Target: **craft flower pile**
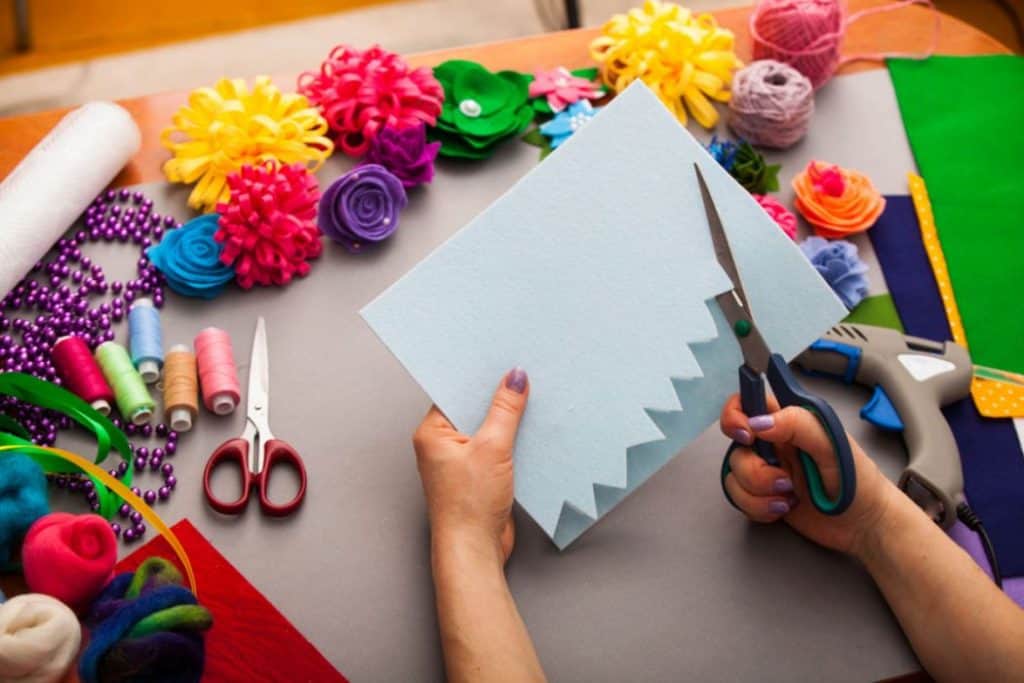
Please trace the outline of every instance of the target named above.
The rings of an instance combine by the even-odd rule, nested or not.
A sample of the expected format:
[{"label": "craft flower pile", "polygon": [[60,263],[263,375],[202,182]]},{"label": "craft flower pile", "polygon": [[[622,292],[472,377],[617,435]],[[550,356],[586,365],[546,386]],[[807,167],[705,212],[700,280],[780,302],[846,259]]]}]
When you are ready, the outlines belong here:
[{"label": "craft flower pile", "polygon": [[161,144],[175,155],[163,165],[163,171],[170,182],[196,183],[188,200],[189,207],[206,212],[212,211],[218,202],[227,201],[229,192],[226,176],[246,165],[253,165],[272,160],[285,164],[300,163],[317,168],[332,152],[333,144],[326,136],[328,124],[302,94],[284,94],[265,77],[258,77],[250,89],[242,79],[222,79],[213,88],[205,87],[191,92],[187,103],[174,115],[171,126],[161,132]]},{"label": "craft flower pile", "polygon": [[438,142],[428,143],[426,139],[426,128],[423,123],[417,126],[400,130],[385,128],[380,131],[371,143],[363,160],[364,164],[375,164],[385,167],[401,181],[403,186],[408,189],[431,181],[434,174],[434,162],[442,143]]},{"label": "craft flower pile", "polygon": [[212,299],[221,293],[226,283],[235,277],[234,270],[220,261],[222,247],[214,239],[219,217],[215,214],[207,214],[194,219],[166,233],[160,243],[147,249],[146,255],[152,263],[163,275],[169,287],[174,291],[184,296]]},{"label": "craft flower pile", "polygon": [[776,223],[790,239],[796,240],[797,230],[797,220],[795,215],[786,208],[783,204],[773,197],[769,195],[753,194],[755,200]]},{"label": "craft flower pile", "polygon": [[359,166],[340,177],[327,188],[320,199],[318,221],[320,229],[327,236],[353,253],[362,252],[367,244],[379,243],[392,235],[398,228],[399,213],[406,206],[407,198],[401,181],[384,167],[376,164]]},{"label": "craft flower pile", "polygon": [[478,63],[461,60],[449,60],[434,68],[434,74],[443,86],[445,95],[443,110],[431,134],[432,139],[441,141],[440,155],[476,159],[488,158],[500,142],[525,130],[533,120],[534,112],[528,97],[528,76],[512,71],[490,72]]},{"label": "craft flower pile", "polygon": [[796,194],[795,207],[814,228],[816,234],[828,238],[837,238],[865,231],[873,226],[885,208],[885,199],[866,176],[856,171],[817,161],[811,161],[805,169],[793,179],[792,186]]},{"label": "craft flower pile", "polygon": [[[547,71],[536,70],[528,89],[529,97],[534,98],[534,108],[541,113],[559,113],[570,105],[585,99],[596,100],[603,96],[603,89],[588,78],[582,77],[562,67]],[[588,72],[592,70],[581,70],[580,73]]]},{"label": "craft flower pile", "polygon": [[344,153],[354,157],[362,156],[383,128],[402,130],[423,124],[433,126],[441,111],[445,93],[429,68],[411,69],[399,55],[375,46],[363,51],[344,45],[333,48],[317,72],[304,72],[298,79],[298,90],[319,107],[335,134],[338,145]]},{"label": "craft flower pile", "polygon": [[810,236],[799,245],[801,250],[815,268],[830,286],[848,309],[852,309],[864,299],[868,291],[868,283],[865,275],[869,268],[859,259],[857,246],[845,240],[830,241],[818,236]]},{"label": "craft flower pile", "polygon": [[539,131],[551,140],[551,148],[554,149],[558,147],[573,134],[587,123],[599,112],[601,108],[594,108],[588,100],[582,100],[572,105],[567,109],[559,113],[550,121],[540,126]]},{"label": "craft flower pile", "polygon": [[656,0],[646,0],[643,7],[630,10],[627,14],[615,14],[602,28],[602,34],[590,44],[591,56],[600,64],[602,80],[618,93],[638,78],[647,84],[682,123],[687,121],[687,109],[697,122],[708,129],[714,127],[720,115],[709,100],[729,101],[728,87],[734,70],[742,66],[734,51],[734,37],[731,31],[719,27],[710,14],[693,15],[691,11],[673,3]]},{"label": "craft flower pile", "polygon": [[322,248],[316,223],[317,202],[320,196],[315,177],[300,164],[285,166],[269,163],[262,165],[245,167],[227,178],[231,193],[229,201],[218,205],[220,217],[214,239],[224,247],[219,260],[233,268],[240,286],[247,289],[255,285],[287,285],[293,278],[307,275],[310,270],[309,260],[319,256]]},{"label": "craft flower pile", "polygon": [[729,170],[731,175],[746,189],[753,194],[763,194],[779,190],[778,173],[782,166],[775,164],[768,164],[760,153],[746,141],[741,141],[738,145],[732,166]]}]

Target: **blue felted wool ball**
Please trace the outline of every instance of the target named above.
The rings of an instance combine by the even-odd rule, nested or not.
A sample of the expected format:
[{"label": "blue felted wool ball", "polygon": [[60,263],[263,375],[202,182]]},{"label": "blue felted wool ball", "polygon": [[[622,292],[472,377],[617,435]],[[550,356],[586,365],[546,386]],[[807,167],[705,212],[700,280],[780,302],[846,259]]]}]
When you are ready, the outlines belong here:
[{"label": "blue felted wool ball", "polygon": [[49,513],[46,478],[42,468],[29,457],[21,454],[0,454],[0,565],[8,563],[29,528],[37,519]]}]

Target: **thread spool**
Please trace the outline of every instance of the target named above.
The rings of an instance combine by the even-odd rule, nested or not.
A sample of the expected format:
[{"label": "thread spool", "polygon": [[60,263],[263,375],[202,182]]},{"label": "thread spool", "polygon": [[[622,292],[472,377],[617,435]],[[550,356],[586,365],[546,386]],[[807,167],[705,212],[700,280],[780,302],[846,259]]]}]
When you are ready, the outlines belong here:
[{"label": "thread spool", "polygon": [[731,87],[732,95],[729,103],[730,113],[729,124],[738,136],[755,145],[782,149],[792,146],[805,135],[814,111],[814,93],[811,81],[797,70],[784,63],[773,60],[758,60],[735,73]]},{"label": "thread spool", "polygon": [[96,358],[106,379],[113,388],[118,408],[123,417],[138,425],[146,424],[151,419],[155,405],[143,379],[132,363],[126,349],[120,344],[110,341],[102,344],[96,348]]},{"label": "thread spool", "polygon": [[240,400],[240,386],[230,337],[226,331],[211,326],[201,331],[194,340],[199,379],[204,405],[217,415],[227,415],[234,411]]},{"label": "thread spool", "polygon": [[133,303],[128,313],[129,333],[129,342],[132,361],[146,384],[153,384],[159,379],[164,360],[161,325],[159,313],[150,298],[140,298]]},{"label": "thread spool", "polygon": [[90,404],[103,415],[109,415],[112,404],[115,400],[115,394],[105,378],[101,369],[85,341],[75,335],[58,338],[51,352],[53,363],[66,388]]},{"label": "thread spool", "polygon": [[198,382],[196,358],[189,347],[179,344],[171,347],[165,358],[163,386],[164,406],[167,420],[172,429],[178,432],[189,431],[198,412]]}]

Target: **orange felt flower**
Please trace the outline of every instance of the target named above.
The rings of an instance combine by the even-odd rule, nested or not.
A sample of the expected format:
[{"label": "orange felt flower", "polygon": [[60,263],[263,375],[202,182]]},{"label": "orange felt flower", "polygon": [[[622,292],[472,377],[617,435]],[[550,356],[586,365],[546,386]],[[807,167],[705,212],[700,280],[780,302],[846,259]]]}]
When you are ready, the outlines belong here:
[{"label": "orange felt flower", "polygon": [[865,231],[873,226],[885,208],[885,199],[873,185],[868,177],[856,171],[819,161],[810,161],[806,169],[793,178],[792,186],[796,194],[795,207],[814,228],[815,234],[830,239],[836,239]]}]

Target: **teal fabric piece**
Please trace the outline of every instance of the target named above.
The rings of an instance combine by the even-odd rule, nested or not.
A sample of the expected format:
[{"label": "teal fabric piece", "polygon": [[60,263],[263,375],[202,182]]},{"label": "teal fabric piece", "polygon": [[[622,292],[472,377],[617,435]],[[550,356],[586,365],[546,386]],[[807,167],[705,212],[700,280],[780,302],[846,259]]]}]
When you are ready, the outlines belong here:
[{"label": "teal fabric piece", "polygon": [[512,189],[363,310],[363,317],[459,430],[473,433],[482,421],[495,387],[508,368],[522,365],[531,377],[531,397],[516,448],[515,479],[517,500],[559,546],[563,548],[715,420],[725,398],[737,390],[738,347],[732,334],[724,334],[714,297],[731,286],[714,257],[693,163],[699,164],[719,208],[757,321],[772,349],[792,358],[847,312],[795,246],[755,202],[678,123],[644,84],[633,84]]}]

